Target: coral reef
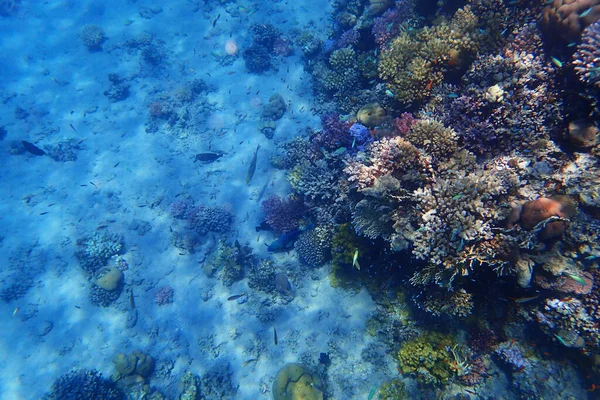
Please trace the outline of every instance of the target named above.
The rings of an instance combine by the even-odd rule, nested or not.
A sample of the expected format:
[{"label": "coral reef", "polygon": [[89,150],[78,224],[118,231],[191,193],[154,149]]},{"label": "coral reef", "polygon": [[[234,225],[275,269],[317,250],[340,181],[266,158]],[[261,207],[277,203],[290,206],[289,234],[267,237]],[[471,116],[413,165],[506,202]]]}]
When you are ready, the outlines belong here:
[{"label": "coral reef", "polygon": [[442,334],[437,332],[426,332],[420,336],[402,344],[398,353],[398,358],[399,368],[403,374],[409,374],[414,375],[419,383],[426,385],[437,385],[446,384],[455,373],[451,366],[453,361],[451,353],[445,349],[455,345],[454,341],[451,336]]},{"label": "coral reef", "polygon": [[202,236],[212,232],[219,234],[224,234],[229,231],[233,222],[234,216],[229,212],[220,207],[214,207],[201,205],[194,208],[187,216],[189,228],[197,234]]},{"label": "coral reef", "polygon": [[121,236],[107,231],[98,231],[91,235],[77,240],[77,248],[75,255],[83,269],[91,279],[99,270],[106,265],[110,258],[123,252],[123,240]]},{"label": "coral reef", "polygon": [[303,365],[298,363],[290,363],[281,368],[278,372],[273,383],[272,391],[274,400],[292,400],[296,399],[313,400],[322,400],[324,397],[324,387],[320,378]]},{"label": "coral reef", "polygon": [[51,391],[43,397],[44,400],[55,400],[70,399],[93,400],[102,399],[105,400],[121,400],[126,398],[115,386],[111,381],[102,377],[102,374],[95,370],[74,369],[60,377],[53,383]]},{"label": "coral reef", "polygon": [[479,21],[468,5],[463,8],[459,9],[450,20],[443,19],[437,24],[431,27],[425,27],[414,33],[407,31],[402,33],[391,41],[389,45],[382,50],[379,61],[379,77],[387,83],[388,88],[398,101],[407,104],[424,102],[431,94],[432,88],[440,84],[448,71],[463,67],[468,60],[478,49],[481,43],[483,35],[478,29]]},{"label": "coral reef", "polygon": [[325,263],[330,257],[332,234],[331,229],[326,226],[319,226],[305,231],[300,234],[294,246],[300,260],[310,266],[316,267]]},{"label": "coral reef", "polygon": [[156,292],[154,297],[154,301],[156,305],[161,306],[173,303],[174,299],[174,290],[172,287],[168,286],[162,286]]},{"label": "coral reef", "polygon": [[100,26],[89,24],[82,27],[79,32],[79,36],[83,44],[91,51],[97,51],[102,49],[102,45],[106,38],[104,31]]},{"label": "coral reef", "polygon": [[220,240],[216,254],[212,260],[205,262],[202,268],[208,277],[212,277],[218,272],[220,278],[225,286],[230,286],[235,282],[240,280],[244,277],[245,271],[255,264],[255,262],[251,247],[241,245],[236,240],[233,246],[228,245],[225,240]]},{"label": "coral reef", "polygon": [[[589,26],[583,31],[582,38],[582,42],[577,46],[577,50],[573,55],[573,64],[576,72],[580,80],[590,85],[598,85],[600,81],[600,65],[597,58],[600,50],[600,21]],[[598,17],[600,18],[600,3],[598,6],[599,13]]]},{"label": "coral reef", "polygon": [[299,227],[299,222],[304,211],[303,203],[298,197],[291,196],[286,199],[283,199],[278,196],[274,195],[263,201],[261,205],[262,210],[265,215],[265,220],[269,225],[274,230],[276,234],[291,232]]},{"label": "coral reef", "polygon": [[553,38],[559,38],[567,42],[577,41],[582,31],[589,25],[600,19],[600,1],[596,0],[555,0],[543,10],[542,16],[540,22],[543,29]]}]

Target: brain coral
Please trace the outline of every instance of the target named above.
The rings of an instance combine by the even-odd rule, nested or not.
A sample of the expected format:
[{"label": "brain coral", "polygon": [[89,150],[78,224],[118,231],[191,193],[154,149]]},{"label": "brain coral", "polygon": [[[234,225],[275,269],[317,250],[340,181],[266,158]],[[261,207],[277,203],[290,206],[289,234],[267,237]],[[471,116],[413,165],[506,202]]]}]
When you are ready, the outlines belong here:
[{"label": "brain coral", "polygon": [[540,22],[542,27],[547,33],[553,37],[557,37],[569,42],[573,41],[577,41],[582,31],[589,25],[600,19],[600,0],[555,0],[544,9]]},{"label": "brain coral", "polygon": [[304,365],[297,363],[290,363],[281,368],[277,374],[274,381],[272,390],[274,400],[323,400],[322,381],[316,374],[312,374]]}]

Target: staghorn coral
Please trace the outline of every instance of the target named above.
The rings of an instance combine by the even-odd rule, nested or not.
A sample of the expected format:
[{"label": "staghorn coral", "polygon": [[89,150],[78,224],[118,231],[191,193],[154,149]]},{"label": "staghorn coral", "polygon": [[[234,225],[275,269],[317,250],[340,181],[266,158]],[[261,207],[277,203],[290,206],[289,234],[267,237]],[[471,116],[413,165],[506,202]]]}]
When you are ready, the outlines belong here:
[{"label": "staghorn coral", "polygon": [[443,20],[435,26],[422,28],[415,33],[409,32],[403,32],[391,42],[389,46],[382,50],[379,62],[379,77],[385,81],[397,100],[405,104],[420,103],[430,96],[432,88],[440,84],[448,71],[461,67],[479,48],[483,35],[478,29],[479,21],[468,5],[457,11],[451,20]]},{"label": "staghorn coral", "polygon": [[510,171],[498,172],[472,167],[473,172],[466,172],[464,168],[457,167],[451,163],[440,166],[440,170],[447,171],[446,176],[437,177],[435,184],[417,189],[414,193],[418,212],[422,219],[421,226],[415,233],[413,255],[419,259],[426,260],[430,266],[417,272],[410,281],[414,284],[428,282],[451,283],[457,275],[466,275],[473,266],[475,261],[502,265],[505,261],[501,260],[494,251],[494,239],[499,237],[493,230],[495,223],[501,216],[495,204],[519,181]]},{"label": "staghorn coral", "polygon": [[415,298],[414,300],[417,307],[435,316],[447,315],[448,316],[455,316],[460,319],[464,319],[471,315],[473,308],[473,295],[462,289],[448,292],[430,291],[425,291]]},{"label": "staghorn coral", "polygon": [[434,120],[426,119],[418,119],[411,127],[406,136],[406,138],[416,147],[425,151],[425,153],[431,156],[433,160],[440,161],[447,160],[452,154],[458,150],[457,139],[457,134],[451,129]]},{"label": "staghorn coral", "polygon": [[586,27],[600,19],[600,0],[555,0],[544,9],[540,20],[540,24],[547,34],[552,38],[558,38],[568,42],[573,42],[578,40],[581,33]]}]

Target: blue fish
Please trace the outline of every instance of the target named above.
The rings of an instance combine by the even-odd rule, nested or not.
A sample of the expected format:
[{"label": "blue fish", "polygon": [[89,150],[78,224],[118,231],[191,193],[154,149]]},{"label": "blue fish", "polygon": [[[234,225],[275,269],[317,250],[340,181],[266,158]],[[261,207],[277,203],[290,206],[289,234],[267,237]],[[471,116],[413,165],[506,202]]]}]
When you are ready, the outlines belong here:
[{"label": "blue fish", "polygon": [[268,245],[268,252],[283,252],[291,250],[293,247],[295,242],[300,234],[305,231],[311,229],[315,226],[311,224],[305,228],[297,229],[288,233],[282,233],[277,240]]}]

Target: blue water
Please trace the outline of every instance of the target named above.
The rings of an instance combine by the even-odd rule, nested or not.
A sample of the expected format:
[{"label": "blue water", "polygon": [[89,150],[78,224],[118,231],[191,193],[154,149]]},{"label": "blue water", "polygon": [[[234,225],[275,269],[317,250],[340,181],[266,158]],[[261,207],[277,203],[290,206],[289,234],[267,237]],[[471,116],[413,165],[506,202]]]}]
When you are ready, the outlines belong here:
[{"label": "blue water", "polygon": [[0,168],[0,312],[3,330],[0,341],[0,398],[5,399],[511,399],[595,398],[600,389],[596,360],[600,344],[598,304],[600,209],[597,58],[600,51],[600,5],[481,0],[442,2],[411,0],[295,3],[287,1],[83,2],[0,1],[1,59]]}]

